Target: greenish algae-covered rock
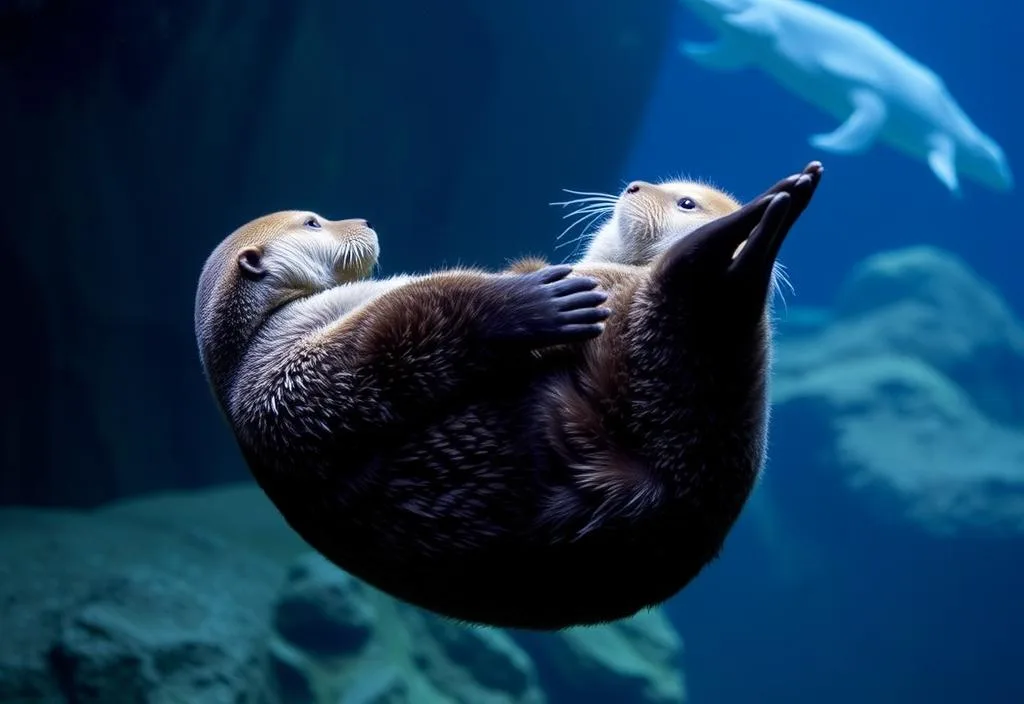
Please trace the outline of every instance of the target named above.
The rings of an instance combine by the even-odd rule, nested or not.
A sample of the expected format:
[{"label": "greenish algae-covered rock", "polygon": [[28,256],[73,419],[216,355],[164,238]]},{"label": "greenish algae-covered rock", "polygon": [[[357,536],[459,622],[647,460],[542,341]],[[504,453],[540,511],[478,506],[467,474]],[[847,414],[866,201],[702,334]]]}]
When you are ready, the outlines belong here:
[{"label": "greenish algae-covered rock", "polygon": [[235,701],[302,704],[570,704],[584,697],[593,702],[684,702],[679,637],[656,610],[616,624],[551,634],[534,634],[462,625],[394,600],[334,566],[302,544],[256,485],[248,483],[191,493],[168,493],[112,504],[91,514],[0,509],[0,609],[6,641],[0,642],[0,702],[64,704],[73,696],[86,703],[95,691],[115,702]]}]

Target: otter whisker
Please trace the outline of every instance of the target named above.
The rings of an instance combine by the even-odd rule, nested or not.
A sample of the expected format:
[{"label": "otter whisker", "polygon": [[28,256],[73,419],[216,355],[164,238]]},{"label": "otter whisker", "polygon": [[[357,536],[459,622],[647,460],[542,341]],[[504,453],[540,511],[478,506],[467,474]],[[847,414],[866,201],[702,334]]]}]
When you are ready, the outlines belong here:
[{"label": "otter whisker", "polygon": [[787,268],[783,263],[776,261],[773,268],[773,272],[776,278],[789,289],[791,294],[795,295],[795,289],[793,286],[789,277]]},{"label": "otter whisker", "polygon": [[795,290],[789,278],[785,265],[780,262],[776,261],[773,266],[772,279],[772,293],[781,300],[784,310],[788,311],[788,305],[783,287],[788,288],[791,294],[795,296]]},{"label": "otter whisker", "polygon": [[582,222],[588,219],[592,215],[587,214],[582,216],[567,226],[556,238],[556,240],[560,240],[560,239],[577,225]]},{"label": "otter whisker", "polygon": [[556,244],[556,249],[562,247],[585,240],[589,240],[596,236],[599,228],[592,227],[597,223],[598,218],[592,218],[580,231],[575,237],[567,241]]},{"label": "otter whisker", "polygon": [[588,198],[582,198],[563,201],[558,201],[550,202],[549,205],[559,205],[565,207],[577,204],[591,204],[604,203],[613,205],[619,200],[616,198],[586,197]]},{"label": "otter whisker", "polygon": [[613,209],[617,205],[617,201],[602,201],[600,202],[586,203],[578,205],[577,210],[599,208]]},{"label": "otter whisker", "polygon": [[591,210],[585,215],[589,219],[583,227],[584,232],[598,220],[605,216],[612,217],[614,213],[613,207],[608,209],[598,210]]},{"label": "otter whisker", "polygon": [[579,260],[581,247],[585,245],[589,247],[589,244],[597,233],[593,231],[591,232],[584,232],[571,240],[554,246],[557,249],[570,244],[577,244],[571,251],[566,254],[561,263]]},{"label": "otter whisker", "polygon": [[610,212],[614,210],[614,205],[610,204],[603,204],[598,206],[596,205],[581,207],[563,216],[563,220],[576,215],[585,213],[600,212]]},{"label": "otter whisker", "polygon": [[582,232],[582,233],[571,239],[564,242],[561,242],[555,245],[555,250],[578,243],[582,240],[587,239],[590,233],[586,232]]},{"label": "otter whisker", "polygon": [[591,192],[577,191],[569,189],[562,189],[563,192],[575,195],[586,196],[590,196],[600,198],[616,199],[618,196],[602,192]]},{"label": "otter whisker", "polygon": [[[593,224],[593,216],[588,216],[592,220],[585,225],[577,236],[567,241],[556,244],[556,249],[571,244],[580,240],[580,238],[586,237],[589,234],[588,227]],[[556,242],[562,238],[566,233],[564,232],[556,238]]]},{"label": "otter whisker", "polygon": [[575,245],[565,259],[576,257],[580,254],[581,245],[589,245],[597,235],[598,229],[590,229],[595,222],[593,219],[579,234],[556,245],[554,249],[559,250],[570,245]]},{"label": "otter whisker", "polygon": [[595,212],[589,212],[583,215],[568,226],[555,238],[559,240],[577,225],[585,221],[592,221],[609,211],[597,211]]},{"label": "otter whisker", "polygon": [[571,189],[567,189],[563,188],[562,191],[568,193],[575,195],[587,196],[610,197],[615,197],[615,195],[604,192],[593,192],[579,191]]}]

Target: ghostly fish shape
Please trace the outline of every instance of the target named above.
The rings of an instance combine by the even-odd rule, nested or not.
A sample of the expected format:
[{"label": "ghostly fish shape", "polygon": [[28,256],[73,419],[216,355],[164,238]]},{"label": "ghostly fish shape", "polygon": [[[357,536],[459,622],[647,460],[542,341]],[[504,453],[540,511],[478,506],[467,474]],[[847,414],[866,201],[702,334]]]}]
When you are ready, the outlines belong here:
[{"label": "ghostly fish shape", "polygon": [[749,67],[759,68],[789,90],[842,122],[832,133],[813,135],[809,141],[815,148],[837,154],[860,154],[877,142],[882,142],[913,158],[926,162],[935,176],[955,195],[961,195],[961,174],[998,192],[1012,191],[1014,179],[1002,148],[971,121],[935,72],[913,59],[869,26],[804,0],[679,0],[716,31],[718,38],[714,43],[682,42],[679,51],[701,65],[715,70],[734,70]]}]

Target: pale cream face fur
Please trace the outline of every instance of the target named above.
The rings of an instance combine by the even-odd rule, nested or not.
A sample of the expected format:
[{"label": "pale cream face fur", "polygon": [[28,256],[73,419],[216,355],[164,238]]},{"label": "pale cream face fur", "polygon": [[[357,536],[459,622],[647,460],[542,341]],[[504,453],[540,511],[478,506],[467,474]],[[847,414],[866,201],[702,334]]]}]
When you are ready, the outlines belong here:
[{"label": "pale cream face fur", "polygon": [[364,219],[329,220],[312,211],[281,211],[252,220],[230,236],[229,241],[235,246],[234,258],[244,275],[247,268],[246,261],[247,253],[251,251],[260,258],[255,266],[264,270],[266,283],[284,291],[294,291],[311,294],[368,277],[376,264],[380,253],[377,234]]},{"label": "pale cream face fur", "polygon": [[730,195],[711,186],[692,181],[668,181],[656,184],[642,181],[633,181],[617,197],[606,196],[589,207],[591,212],[610,212],[611,216],[591,238],[581,262],[603,262],[646,266],[675,242],[708,222],[738,210],[741,204]]},{"label": "pale cream face fur", "polygon": [[[290,301],[313,296],[346,284],[367,278],[373,271],[379,256],[379,245],[376,232],[362,219],[328,220],[313,211],[277,211],[255,219],[240,227],[222,241],[207,259],[199,281],[196,304],[196,331],[201,345],[223,345],[228,332],[245,330],[266,313]],[[240,339],[231,344],[243,344]]]}]

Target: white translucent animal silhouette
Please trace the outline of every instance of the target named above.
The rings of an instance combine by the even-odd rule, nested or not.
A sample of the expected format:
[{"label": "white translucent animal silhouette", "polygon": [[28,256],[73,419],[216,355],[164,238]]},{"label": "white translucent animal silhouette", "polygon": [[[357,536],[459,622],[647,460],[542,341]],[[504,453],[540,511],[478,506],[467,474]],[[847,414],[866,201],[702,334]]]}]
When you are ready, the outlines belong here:
[{"label": "white translucent animal silhouette", "polygon": [[718,32],[718,40],[712,43],[681,42],[679,51],[705,67],[726,71],[756,66],[796,94],[843,122],[832,133],[813,135],[809,142],[818,149],[839,154],[861,154],[879,141],[928,164],[935,176],[955,195],[961,195],[960,174],[998,191],[1012,191],[1014,180],[1001,146],[977,127],[955,101],[938,75],[900,50],[871,27],[805,0],[680,0]]}]

